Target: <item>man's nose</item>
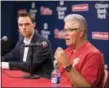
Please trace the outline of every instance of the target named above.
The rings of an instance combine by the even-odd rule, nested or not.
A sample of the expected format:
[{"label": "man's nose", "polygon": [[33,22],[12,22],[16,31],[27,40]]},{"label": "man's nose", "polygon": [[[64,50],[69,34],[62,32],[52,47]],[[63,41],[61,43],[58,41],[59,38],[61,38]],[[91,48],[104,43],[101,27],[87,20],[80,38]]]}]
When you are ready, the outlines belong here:
[{"label": "man's nose", "polygon": [[68,33],[68,31],[63,34],[66,36],[70,35]]}]

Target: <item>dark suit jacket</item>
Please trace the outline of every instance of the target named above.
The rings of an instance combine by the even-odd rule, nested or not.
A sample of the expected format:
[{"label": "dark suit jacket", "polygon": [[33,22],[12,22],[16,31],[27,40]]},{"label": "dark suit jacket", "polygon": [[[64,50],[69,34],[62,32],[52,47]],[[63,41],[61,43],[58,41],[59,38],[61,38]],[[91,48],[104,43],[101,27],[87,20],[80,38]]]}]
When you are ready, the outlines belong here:
[{"label": "dark suit jacket", "polygon": [[19,69],[26,72],[30,72],[30,65],[31,59],[31,55],[33,55],[33,60],[31,68],[32,66],[32,73],[38,74],[39,75],[43,77],[49,78],[51,77],[51,73],[53,69],[53,59],[51,47],[50,42],[35,31],[35,32],[31,41],[31,43],[35,43],[37,42],[39,43],[45,41],[48,43],[48,46],[45,48],[37,46],[33,48],[33,54],[30,47],[28,53],[27,57],[27,61],[25,62],[23,62],[23,55],[24,47],[23,38],[20,39],[17,43],[14,49],[9,53],[2,57],[2,61],[8,61],[9,63],[9,67],[11,70],[15,69]]}]

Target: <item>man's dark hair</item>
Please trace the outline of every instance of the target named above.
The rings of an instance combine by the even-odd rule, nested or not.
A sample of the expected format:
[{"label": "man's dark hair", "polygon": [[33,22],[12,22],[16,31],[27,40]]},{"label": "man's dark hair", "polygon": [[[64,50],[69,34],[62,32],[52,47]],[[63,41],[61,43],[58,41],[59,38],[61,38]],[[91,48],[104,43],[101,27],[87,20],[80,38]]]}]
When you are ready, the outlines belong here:
[{"label": "man's dark hair", "polygon": [[17,19],[20,17],[29,17],[31,20],[33,24],[35,22],[35,20],[30,13],[24,12],[26,13],[19,13]]}]

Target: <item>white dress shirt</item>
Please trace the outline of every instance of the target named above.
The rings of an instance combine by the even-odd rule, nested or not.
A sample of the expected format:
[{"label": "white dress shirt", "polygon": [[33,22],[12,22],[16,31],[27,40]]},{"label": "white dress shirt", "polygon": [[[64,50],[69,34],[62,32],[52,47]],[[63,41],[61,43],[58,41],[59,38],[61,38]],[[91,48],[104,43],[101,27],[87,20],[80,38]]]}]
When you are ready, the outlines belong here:
[{"label": "white dress shirt", "polygon": [[[29,47],[25,47],[24,50],[23,58],[23,62],[26,62],[29,49]],[[30,44],[31,39],[28,40],[24,39],[24,44],[26,45]]]}]

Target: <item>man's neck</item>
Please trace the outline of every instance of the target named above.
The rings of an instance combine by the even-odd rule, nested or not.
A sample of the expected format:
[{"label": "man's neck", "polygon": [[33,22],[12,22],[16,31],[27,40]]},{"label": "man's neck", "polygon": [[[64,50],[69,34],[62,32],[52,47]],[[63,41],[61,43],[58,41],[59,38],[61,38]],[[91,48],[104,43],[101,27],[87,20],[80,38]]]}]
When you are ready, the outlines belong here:
[{"label": "man's neck", "polygon": [[[23,38],[27,41],[31,39],[31,36],[29,36],[27,37]],[[31,35],[32,35],[32,34],[31,33]]]},{"label": "man's neck", "polygon": [[81,46],[85,44],[87,40],[82,40],[78,42],[73,48],[75,51],[81,47]]}]

